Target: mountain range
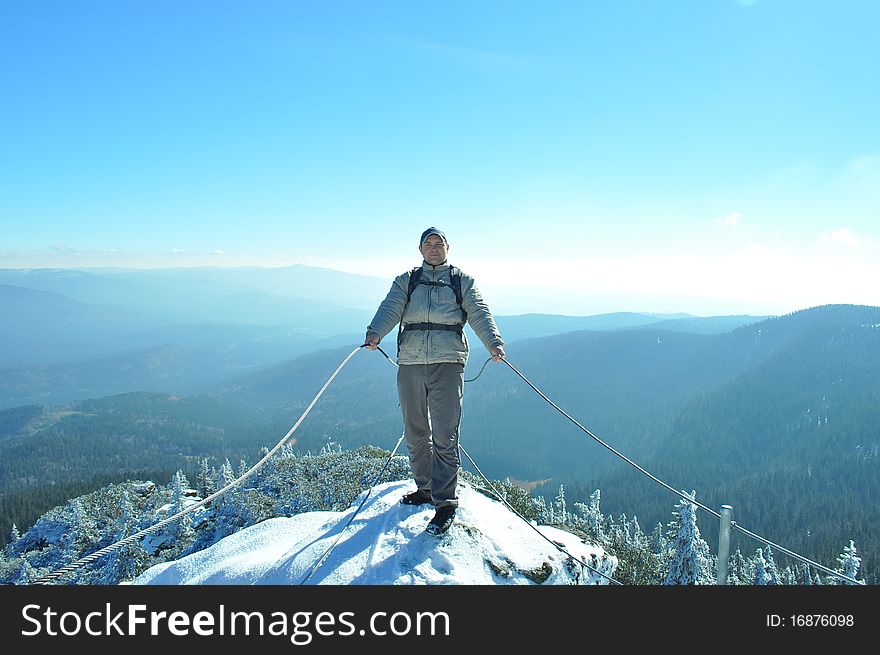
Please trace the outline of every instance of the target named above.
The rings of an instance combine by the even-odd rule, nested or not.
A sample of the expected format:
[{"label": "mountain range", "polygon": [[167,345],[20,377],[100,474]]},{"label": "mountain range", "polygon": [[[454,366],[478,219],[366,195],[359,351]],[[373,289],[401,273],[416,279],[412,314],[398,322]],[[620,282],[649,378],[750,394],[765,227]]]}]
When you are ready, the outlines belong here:
[{"label": "mountain range", "polygon": [[[569,499],[584,501],[599,488],[607,511],[635,516],[647,527],[668,517],[670,495],[616,455],[623,453],[678,490],[695,492],[712,507],[732,503],[740,524],[823,561],[834,557],[851,538],[859,546],[869,578],[876,569],[880,497],[877,472],[880,376],[880,308],[833,304],[778,316],[697,317],[625,313],[586,317],[534,315],[495,317],[507,340],[508,364],[489,363],[476,338],[466,373],[462,444],[488,476],[515,480],[539,494],[551,495],[564,483]],[[23,343],[21,359],[38,339],[53,340],[52,335],[26,334],[53,307],[72,316],[70,324],[56,323],[59,350],[70,325],[96,326],[103,320],[126,348],[89,356],[72,347],[65,361],[11,366],[3,370],[0,421],[0,514],[5,532],[14,520],[26,527],[48,508],[100,484],[150,472],[168,475],[179,466],[193,472],[199,458],[250,458],[286,432],[340,361],[359,344],[370,311],[384,296],[388,281],[374,280],[368,293],[344,284],[326,295],[343,304],[298,316],[296,325],[236,322],[218,310],[211,330],[180,320],[156,308],[162,274],[37,272],[38,287],[22,287],[24,271],[2,271],[0,292],[19,297],[23,326],[5,313],[1,325]],[[392,364],[379,353],[360,350],[296,433],[296,447],[307,453],[329,445],[390,447],[401,431]],[[212,285],[214,297],[232,298],[234,286],[218,272],[186,271],[165,293],[185,295]],[[113,318],[145,314],[168,340],[126,342]],[[516,371],[590,430],[586,435],[531,389]],[[338,310],[362,313],[340,331],[320,321]],[[257,293],[277,293],[262,272],[253,272]],[[287,270],[288,281],[301,274],[314,282],[323,271]],[[130,280],[144,292],[122,293]],[[301,340],[281,336],[284,329],[297,332]],[[192,317],[208,298],[192,303]],[[393,338],[388,337],[387,353],[394,358]],[[290,294],[307,295],[291,285]],[[275,341],[265,332],[277,328]]]},{"label": "mountain range", "polygon": [[[32,403],[59,405],[85,398],[129,391],[150,391],[178,394],[210,392],[215,382],[233,379],[293,357],[358,342],[391,281],[298,265],[284,268],[207,268],[136,270],[0,269],[0,393],[0,409]],[[509,342],[582,329],[600,330],[667,324],[672,330],[721,331],[752,320],[756,317],[710,317],[617,313],[584,317],[532,314],[496,317]]]}]

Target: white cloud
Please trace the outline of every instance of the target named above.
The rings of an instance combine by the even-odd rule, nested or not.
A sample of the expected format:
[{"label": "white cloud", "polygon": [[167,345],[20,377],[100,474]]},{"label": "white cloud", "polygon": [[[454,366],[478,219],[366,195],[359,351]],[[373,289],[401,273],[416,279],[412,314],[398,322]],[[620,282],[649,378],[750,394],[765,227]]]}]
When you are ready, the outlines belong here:
[{"label": "white cloud", "polygon": [[851,232],[850,228],[842,228],[822,235],[822,240],[852,246],[860,244],[863,240]]},{"label": "white cloud", "polygon": [[487,299],[497,314],[530,312],[595,314],[610,311],[681,311],[705,315],[721,313],[779,314],[824,304],[846,303],[880,305],[880,290],[874,281],[880,277],[880,260],[867,251],[827,252],[805,251],[762,244],[751,245],[726,252],[671,252],[663,254],[635,254],[619,257],[518,261],[517,269],[529,273],[512,281],[509,267],[502,262],[468,262],[468,269],[475,274]]}]

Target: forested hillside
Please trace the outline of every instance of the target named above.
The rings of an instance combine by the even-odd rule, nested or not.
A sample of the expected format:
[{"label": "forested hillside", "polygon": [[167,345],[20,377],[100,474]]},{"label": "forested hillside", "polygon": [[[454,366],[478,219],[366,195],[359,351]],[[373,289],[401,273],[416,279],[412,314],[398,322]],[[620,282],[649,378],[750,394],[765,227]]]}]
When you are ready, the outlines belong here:
[{"label": "forested hillside", "polygon": [[[696,492],[707,505],[734,504],[737,522],[801,553],[824,562],[839,553],[844,540],[854,539],[869,571],[876,570],[880,497],[877,457],[880,446],[880,308],[855,306],[824,306],[747,325],[723,334],[703,334],[645,327],[605,331],[585,330],[510,343],[508,361],[598,437],[677,489]],[[351,348],[313,352],[230,382],[218,381],[210,395],[122,394],[55,407],[25,406],[0,412],[0,517],[5,539],[13,521],[23,530],[44,511],[74,495],[116,481],[183,470],[191,474],[199,458],[208,457],[215,464],[249,458],[284,435]],[[560,415],[504,363],[485,363],[486,354],[476,342],[466,372],[462,445],[489,477],[539,484],[535,493],[548,494],[564,483],[571,501],[585,502],[593,491],[601,488],[608,513],[637,517],[645,527],[666,519],[671,494],[645,478]],[[397,369],[379,353],[361,350],[335,380],[294,437],[297,452],[317,452],[326,446],[391,448],[401,427],[394,380]]]},{"label": "forested hillside", "polygon": [[[149,480],[113,484],[74,498],[44,514],[32,528],[23,533],[14,528],[9,545],[0,553],[0,584],[117,584],[129,582],[153,565],[171,562],[204,550],[238,532],[269,519],[313,512],[339,511],[353,505],[357,498],[387,481],[405,480],[409,474],[406,456],[368,447],[353,450],[327,449],[316,455],[298,456],[285,446],[261,467],[251,468],[243,461],[236,473],[228,460],[218,469],[202,460],[193,484],[179,469],[165,486]],[[466,508],[471,509],[474,490],[505,503],[490,510],[500,516],[480,517],[488,522],[521,520],[530,525],[552,525],[575,535],[584,543],[600,545],[603,558],[581,563],[622,585],[677,585],[714,584],[718,564],[700,531],[693,504],[684,498],[675,504],[668,523],[646,534],[635,519],[603,515],[598,490],[587,503],[569,503],[561,485],[555,498],[533,497],[507,481],[489,480],[465,471],[461,481],[468,486]],[[749,556],[736,549],[729,560],[728,585],[797,585],[858,584],[861,580],[861,561],[853,543],[847,544],[837,559],[836,565],[820,572],[807,566],[778,566],[769,546]],[[512,560],[497,558],[507,547],[478,537],[481,527],[464,525],[458,535],[490,545],[481,564],[481,579],[510,582]],[[190,559],[183,567],[198,576],[211,567],[219,573],[211,582],[235,579],[235,570],[224,570],[225,563],[208,556],[195,565]],[[546,562],[536,569],[515,569],[532,584],[545,584],[554,567]],[[359,534],[384,532],[389,511],[380,511],[380,517],[365,518]],[[582,580],[581,569],[568,552],[561,566],[574,574],[563,585]],[[410,542],[386,538],[383,548],[402,548]],[[247,555],[239,551],[236,555],[236,571]],[[445,558],[438,558],[443,571],[450,572]],[[362,576],[375,575],[377,571],[363,569]]]},{"label": "forested hillside", "polygon": [[[841,538],[852,539],[862,550],[865,571],[877,571],[880,542],[880,353],[880,316],[875,308],[825,307],[763,323],[760,338],[769,333],[784,333],[790,337],[770,358],[686,405],[671,424],[667,434],[639,463],[676,489],[696,489],[703,502],[717,510],[723,504],[734,505],[735,519],[743,526],[804,555],[828,562],[840,551]],[[664,520],[669,493],[623,462],[613,472],[569,484],[569,496],[582,499],[601,486],[609,512],[637,515],[644,526]]]},{"label": "forested hillside", "polygon": [[13,521],[24,529],[49,508],[111,482],[148,477],[167,477],[179,468],[188,473],[195,472],[199,457],[228,458],[237,463],[241,457],[252,458],[267,438],[264,428],[259,427],[254,417],[216,398],[202,397],[184,398],[144,393],[132,393],[79,402],[65,408],[44,409],[40,406],[25,406],[0,412],[0,518],[4,543]]}]

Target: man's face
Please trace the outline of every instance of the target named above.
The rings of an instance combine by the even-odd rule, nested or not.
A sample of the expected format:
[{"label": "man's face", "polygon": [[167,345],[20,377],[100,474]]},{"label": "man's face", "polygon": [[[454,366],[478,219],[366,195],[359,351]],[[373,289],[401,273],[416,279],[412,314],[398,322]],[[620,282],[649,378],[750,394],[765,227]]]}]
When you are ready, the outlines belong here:
[{"label": "man's face", "polygon": [[441,237],[433,234],[428,236],[423,244],[419,248],[424,260],[429,264],[435,266],[443,263],[447,260],[448,247]]}]

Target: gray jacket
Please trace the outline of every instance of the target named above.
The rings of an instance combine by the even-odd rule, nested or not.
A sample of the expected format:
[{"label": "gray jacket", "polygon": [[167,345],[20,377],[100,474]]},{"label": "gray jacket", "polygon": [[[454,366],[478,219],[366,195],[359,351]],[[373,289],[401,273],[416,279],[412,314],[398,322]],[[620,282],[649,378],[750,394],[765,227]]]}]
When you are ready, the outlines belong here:
[{"label": "gray jacket", "polygon": [[[373,333],[383,338],[399,324],[424,323],[461,324],[464,319],[461,308],[467,313],[467,322],[488,350],[495,346],[503,346],[504,342],[488,307],[482,298],[473,278],[461,271],[462,306],[458,305],[451,283],[450,264],[433,266],[423,261],[421,282],[431,281],[444,282],[443,286],[416,285],[408,304],[406,298],[411,271],[396,277],[386,297],[380,305],[367,330],[367,335]],[[455,363],[466,364],[469,350],[468,337],[461,331],[431,329],[427,330],[405,330],[401,335],[397,360],[399,365],[414,364]]]}]

